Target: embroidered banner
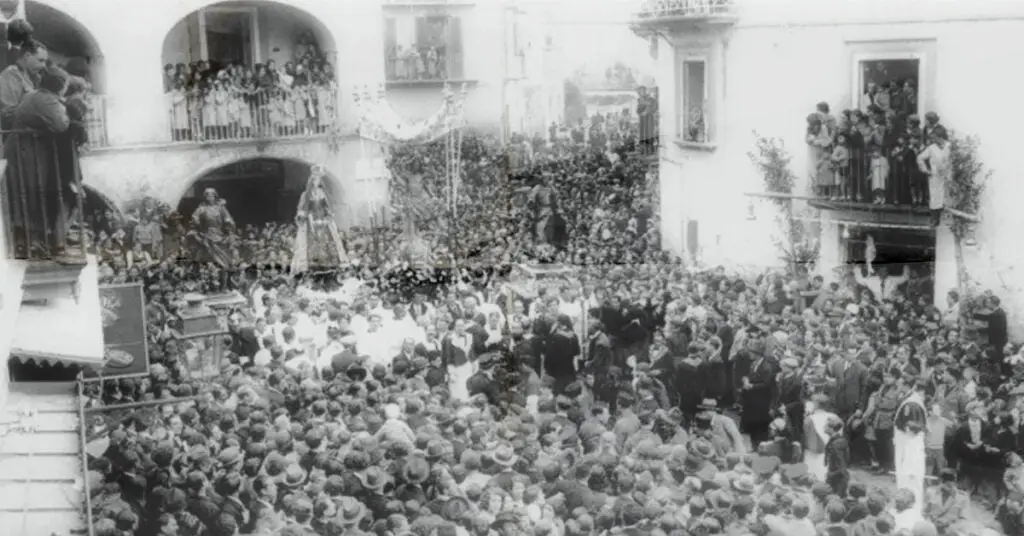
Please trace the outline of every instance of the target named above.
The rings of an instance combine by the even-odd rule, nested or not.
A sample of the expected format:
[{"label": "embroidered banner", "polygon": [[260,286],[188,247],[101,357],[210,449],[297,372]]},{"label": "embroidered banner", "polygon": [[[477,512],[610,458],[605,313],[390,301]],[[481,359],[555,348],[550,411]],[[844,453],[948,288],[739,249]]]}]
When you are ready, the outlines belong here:
[{"label": "embroidered banner", "polygon": [[[105,349],[105,364],[100,374],[105,378],[139,376],[148,375],[150,366],[148,355],[148,346],[145,302],[142,284],[105,285],[99,288]],[[88,371],[86,376],[96,376],[95,372]]]}]

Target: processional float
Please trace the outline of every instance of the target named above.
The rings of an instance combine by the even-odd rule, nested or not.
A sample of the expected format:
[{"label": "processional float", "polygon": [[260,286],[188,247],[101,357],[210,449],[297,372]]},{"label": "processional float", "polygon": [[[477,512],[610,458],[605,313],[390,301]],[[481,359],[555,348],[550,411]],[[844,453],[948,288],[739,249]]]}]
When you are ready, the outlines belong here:
[{"label": "processional float", "polygon": [[401,245],[397,248],[389,261],[416,265],[433,264],[432,249],[420,229],[420,223],[442,210],[447,216],[446,234],[454,240],[462,172],[461,160],[464,120],[465,84],[458,93],[445,83],[443,105],[427,119],[410,122],[401,117],[387,102],[383,84],[374,95],[366,88],[353,94],[357,110],[361,157],[366,161],[369,141],[378,144],[383,154],[379,161],[387,162],[395,149],[413,146],[422,146],[444,138],[446,158],[443,193],[432,191],[423,173],[400,173],[383,165],[369,167],[380,171],[389,186],[386,207],[379,205],[377,197],[370,192],[371,181],[366,179],[363,183],[372,218],[381,213],[385,223],[387,211],[381,209],[392,208],[402,223]]}]

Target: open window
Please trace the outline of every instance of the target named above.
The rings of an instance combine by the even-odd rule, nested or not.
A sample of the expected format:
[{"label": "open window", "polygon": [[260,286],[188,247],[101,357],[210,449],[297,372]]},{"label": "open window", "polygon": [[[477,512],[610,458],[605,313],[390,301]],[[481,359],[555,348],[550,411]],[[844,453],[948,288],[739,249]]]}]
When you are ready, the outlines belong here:
[{"label": "open window", "polygon": [[866,112],[873,107],[905,117],[912,114],[922,115],[920,94],[922,78],[922,56],[912,53],[883,54],[855,57],[855,76],[854,107]]},{"label": "open window", "polygon": [[390,82],[435,82],[464,79],[461,18],[445,13],[432,12],[399,12],[386,15],[384,29],[385,37],[386,79]]},{"label": "open window", "polygon": [[679,105],[679,118],[677,135],[681,141],[698,144],[709,144],[713,142],[709,126],[710,122],[708,100],[708,63],[706,57],[687,57],[682,60],[681,67],[681,101]]}]

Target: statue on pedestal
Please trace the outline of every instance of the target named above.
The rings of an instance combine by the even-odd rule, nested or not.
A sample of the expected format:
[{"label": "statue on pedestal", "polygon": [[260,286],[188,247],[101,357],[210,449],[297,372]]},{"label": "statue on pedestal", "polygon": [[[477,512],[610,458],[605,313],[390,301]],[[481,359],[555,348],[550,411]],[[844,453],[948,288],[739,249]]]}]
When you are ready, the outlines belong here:
[{"label": "statue on pedestal", "polygon": [[228,232],[234,229],[235,223],[228,211],[224,202],[213,188],[207,188],[204,192],[204,201],[194,212],[191,219],[191,227],[186,238],[186,242],[198,262],[213,262],[223,268],[231,266],[231,256]]},{"label": "statue on pedestal", "polygon": [[292,260],[292,273],[301,273],[312,268],[334,268],[348,261],[348,256],[341,233],[336,222],[333,209],[323,183],[327,171],[321,166],[313,166],[305,191],[300,198],[296,218],[297,232]]}]

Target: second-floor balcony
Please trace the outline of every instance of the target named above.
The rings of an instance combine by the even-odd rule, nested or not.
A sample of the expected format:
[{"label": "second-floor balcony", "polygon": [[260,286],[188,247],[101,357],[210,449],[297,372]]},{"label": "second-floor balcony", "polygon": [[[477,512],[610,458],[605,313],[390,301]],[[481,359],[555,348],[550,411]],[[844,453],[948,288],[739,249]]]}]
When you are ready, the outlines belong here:
[{"label": "second-floor balcony", "polygon": [[720,22],[726,23],[734,20],[735,12],[734,0],[644,0],[639,10],[634,14],[633,25],[635,29],[652,28],[699,22],[705,22],[709,23]]},{"label": "second-floor balcony", "polygon": [[231,87],[227,84],[215,85],[211,87],[186,89],[182,87],[171,90],[166,94],[172,142],[194,143],[275,138],[299,138],[325,134],[338,124],[338,96],[336,87],[329,83],[314,84],[288,87],[281,85],[259,88]]},{"label": "second-floor balcony", "polygon": [[928,214],[931,193],[929,185],[931,172],[941,172],[937,167],[947,166],[949,142],[946,138],[945,128],[937,123],[921,126],[916,117],[891,114],[886,120],[880,111],[876,116],[854,112],[855,121],[837,122],[834,117],[816,113],[809,117],[806,138],[809,152],[806,171],[813,198],[811,204],[819,208]]}]

